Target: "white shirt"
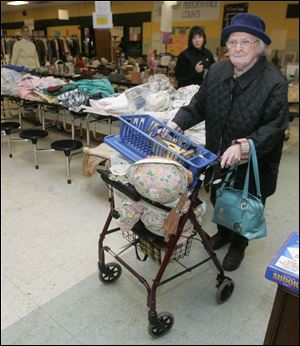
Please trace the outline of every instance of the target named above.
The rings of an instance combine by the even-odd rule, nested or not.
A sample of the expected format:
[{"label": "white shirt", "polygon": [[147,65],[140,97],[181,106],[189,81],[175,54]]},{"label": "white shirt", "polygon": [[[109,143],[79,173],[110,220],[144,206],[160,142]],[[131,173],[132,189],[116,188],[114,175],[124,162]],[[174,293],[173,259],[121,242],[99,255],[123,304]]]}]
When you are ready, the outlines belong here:
[{"label": "white shirt", "polygon": [[20,66],[24,66],[31,69],[35,68],[40,67],[40,65],[37,53],[36,48],[33,42],[29,40],[27,40],[23,38],[23,39],[15,43],[13,47],[13,51],[11,60],[11,64],[14,65]]}]

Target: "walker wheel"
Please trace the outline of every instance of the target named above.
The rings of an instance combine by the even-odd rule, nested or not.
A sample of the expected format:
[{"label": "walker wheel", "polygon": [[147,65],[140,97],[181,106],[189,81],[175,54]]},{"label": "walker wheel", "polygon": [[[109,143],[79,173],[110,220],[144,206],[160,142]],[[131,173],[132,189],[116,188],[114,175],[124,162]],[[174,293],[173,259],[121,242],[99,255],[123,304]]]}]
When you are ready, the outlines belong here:
[{"label": "walker wheel", "polygon": [[162,328],[158,327],[153,324],[149,323],[148,327],[148,331],[151,336],[155,337],[159,337],[165,334],[173,327],[174,321],[174,317],[171,313],[167,312],[162,312],[157,315],[157,319],[165,326]]},{"label": "walker wheel", "polygon": [[122,269],[120,265],[112,262],[105,265],[105,270],[103,271],[99,271],[99,280],[104,283],[110,283],[117,280],[121,275],[122,271]]},{"label": "walker wheel", "polygon": [[219,304],[221,304],[227,301],[230,297],[234,289],[234,282],[229,278],[225,278],[220,284],[218,287],[216,294],[216,299]]}]

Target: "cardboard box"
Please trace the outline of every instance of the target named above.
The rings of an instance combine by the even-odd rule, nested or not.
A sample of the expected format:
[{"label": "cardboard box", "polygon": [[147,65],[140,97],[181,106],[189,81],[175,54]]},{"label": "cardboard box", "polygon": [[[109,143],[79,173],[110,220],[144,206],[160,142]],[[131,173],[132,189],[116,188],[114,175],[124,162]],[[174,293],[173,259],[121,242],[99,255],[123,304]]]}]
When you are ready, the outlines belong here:
[{"label": "cardboard box", "polygon": [[293,231],[275,256],[272,259],[266,270],[265,277],[269,280],[273,281],[281,285],[298,294],[299,294],[299,233]]}]

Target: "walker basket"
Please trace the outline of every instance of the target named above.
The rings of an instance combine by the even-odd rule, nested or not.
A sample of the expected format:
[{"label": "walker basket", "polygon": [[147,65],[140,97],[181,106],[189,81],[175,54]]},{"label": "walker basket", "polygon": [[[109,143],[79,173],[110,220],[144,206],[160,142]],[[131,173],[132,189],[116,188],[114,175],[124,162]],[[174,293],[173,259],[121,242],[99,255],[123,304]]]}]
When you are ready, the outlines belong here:
[{"label": "walker basket", "polygon": [[120,135],[111,135],[105,137],[104,142],[109,145],[123,155],[132,162],[138,161],[148,156],[159,156],[176,160],[193,173],[193,181],[190,187],[194,187],[203,169],[216,160],[217,156],[199,145],[175,130],[171,128],[162,122],[149,115],[127,115],[118,117],[121,121],[120,128]]},{"label": "walker basket", "polygon": [[[167,250],[167,245],[164,241],[163,237],[155,235],[146,229],[138,223],[133,229],[132,231],[122,231],[123,237],[130,243],[134,245],[141,251],[145,254],[151,257],[153,261],[160,265],[164,258],[165,254]],[[178,243],[175,247],[170,259],[170,262],[181,259],[190,254],[194,234],[190,235],[186,236],[182,235],[179,239]]]}]

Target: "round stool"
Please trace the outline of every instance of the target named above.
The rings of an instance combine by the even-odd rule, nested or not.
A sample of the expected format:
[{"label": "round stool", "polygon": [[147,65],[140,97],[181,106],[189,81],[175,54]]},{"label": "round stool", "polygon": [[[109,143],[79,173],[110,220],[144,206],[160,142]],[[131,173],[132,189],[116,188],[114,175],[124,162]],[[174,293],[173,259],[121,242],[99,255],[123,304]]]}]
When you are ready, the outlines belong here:
[{"label": "round stool", "polygon": [[48,136],[48,132],[44,130],[34,129],[24,129],[26,130],[22,130],[19,134],[20,137],[24,139],[31,140],[33,145],[34,150],[35,164],[35,168],[38,169],[39,167],[37,157],[37,150],[36,146],[38,141],[38,139],[43,138]]},{"label": "round stool", "polygon": [[2,122],[1,125],[1,131],[4,131],[5,133],[8,137],[8,143],[9,153],[9,157],[12,158],[11,147],[11,140],[10,135],[12,130],[15,129],[20,128],[20,123],[16,122]]},{"label": "round stool", "polygon": [[70,161],[71,151],[79,149],[84,145],[81,141],[69,139],[65,139],[67,140],[58,140],[54,142],[51,143],[51,148],[58,151],[63,151],[65,155],[66,159],[67,169],[67,174],[68,178],[67,183],[69,184],[71,183],[70,172]]},{"label": "round stool", "polygon": [[48,136],[48,132],[44,130],[34,129],[25,129],[20,132],[19,136],[24,139],[28,139],[32,141],[33,144],[37,144],[38,139],[43,138]]}]

